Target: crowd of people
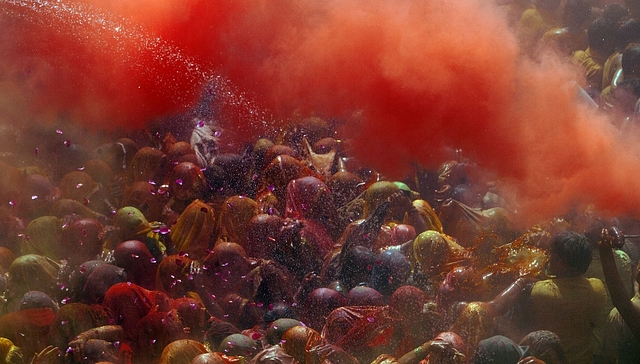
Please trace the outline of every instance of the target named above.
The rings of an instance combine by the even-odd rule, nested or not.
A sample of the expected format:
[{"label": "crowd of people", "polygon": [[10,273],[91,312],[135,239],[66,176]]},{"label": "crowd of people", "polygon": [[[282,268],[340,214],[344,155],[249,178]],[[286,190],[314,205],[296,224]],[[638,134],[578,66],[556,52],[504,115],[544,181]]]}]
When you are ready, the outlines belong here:
[{"label": "crowd of people", "polygon": [[[502,197],[501,185],[460,152],[433,171],[419,166],[403,181],[393,181],[350,156],[349,139],[341,140],[336,121],[308,116],[232,151],[219,148],[224,137],[210,120],[194,118],[187,129],[170,124],[96,145],[63,139],[61,129],[27,137],[23,125],[3,129],[27,144],[0,154],[0,363],[217,363],[345,364],[492,363],[637,363],[640,359],[640,220],[632,216],[606,216],[592,207],[570,208],[568,213],[526,228],[513,223],[513,202]],[[640,44],[639,1],[601,6],[586,0],[515,0],[503,5],[529,57],[537,57],[551,47],[585,70],[584,89],[600,109],[619,118],[621,128],[633,124],[640,94]]]}]

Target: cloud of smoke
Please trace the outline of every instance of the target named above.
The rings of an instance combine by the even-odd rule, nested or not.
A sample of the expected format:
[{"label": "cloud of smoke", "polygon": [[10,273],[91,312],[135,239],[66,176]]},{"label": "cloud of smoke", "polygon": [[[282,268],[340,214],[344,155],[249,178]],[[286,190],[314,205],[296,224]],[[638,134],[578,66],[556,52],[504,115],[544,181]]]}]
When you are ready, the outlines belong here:
[{"label": "cloud of smoke", "polygon": [[[341,117],[350,120],[345,130],[355,147],[354,153],[365,162],[391,176],[401,176],[416,162],[432,167],[445,160],[445,147],[461,148],[465,154],[503,179],[519,200],[521,213],[530,220],[564,213],[569,206],[591,204],[611,213],[636,213],[640,201],[638,149],[630,139],[621,139],[610,122],[576,99],[576,70],[550,55],[535,63],[524,59],[500,9],[485,1],[379,1],[239,0],[235,1],[209,0],[127,1],[86,0],[91,10],[66,11],[48,3],[42,8],[22,7],[6,0],[0,2],[2,27],[22,35],[1,47],[8,56],[3,63],[5,74],[22,93],[22,105],[37,103],[38,109],[57,115],[63,112],[96,128],[118,126],[143,127],[151,118],[188,109],[197,99],[203,82],[212,75],[222,74],[280,119],[296,113]],[[248,140],[265,126],[243,116],[228,121],[244,128]],[[105,13],[108,25],[94,21]]]}]

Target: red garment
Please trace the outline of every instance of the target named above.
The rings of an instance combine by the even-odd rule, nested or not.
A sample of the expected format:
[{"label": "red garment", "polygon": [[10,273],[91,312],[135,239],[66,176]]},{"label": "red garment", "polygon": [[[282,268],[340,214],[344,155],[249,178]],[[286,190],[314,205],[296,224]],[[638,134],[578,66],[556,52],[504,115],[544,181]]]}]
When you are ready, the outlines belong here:
[{"label": "red garment", "polygon": [[25,362],[29,362],[34,354],[39,352],[48,345],[48,337],[49,329],[54,320],[55,314],[50,308],[35,308],[12,312],[0,317],[0,337],[4,337],[12,341],[16,346],[20,347],[24,355]]},{"label": "red garment", "polygon": [[305,302],[301,321],[310,327],[317,331],[321,331],[325,323],[325,318],[334,310],[347,304],[346,299],[337,291],[327,288],[318,288],[310,293]]},{"label": "red garment", "polygon": [[322,336],[327,343],[335,345],[341,348],[363,363],[369,363],[382,354],[390,354],[396,357],[400,357],[413,348],[412,341],[400,315],[393,309],[388,306],[379,307],[367,306],[347,306],[336,309],[327,317],[326,324],[322,331]]},{"label": "red garment", "polygon": [[148,290],[129,282],[114,284],[107,292],[104,299],[103,304],[109,310],[114,321],[113,324],[121,325],[125,334],[125,338],[131,342],[135,341],[135,328],[138,322],[152,310],[163,311],[168,311],[170,299],[164,293],[157,291]]},{"label": "red garment", "polygon": [[127,280],[148,289],[156,289],[156,281],[155,277],[158,266],[156,260],[143,242],[136,240],[130,240],[121,243],[115,248],[113,253],[116,266],[123,268],[127,276]]}]

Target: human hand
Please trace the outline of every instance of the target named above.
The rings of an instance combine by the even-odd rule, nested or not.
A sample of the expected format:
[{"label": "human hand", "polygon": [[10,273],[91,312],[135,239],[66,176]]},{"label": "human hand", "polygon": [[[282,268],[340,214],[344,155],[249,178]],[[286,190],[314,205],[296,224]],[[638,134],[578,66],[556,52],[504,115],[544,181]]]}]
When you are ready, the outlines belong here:
[{"label": "human hand", "polygon": [[609,231],[608,229],[604,228],[603,228],[601,232],[601,237],[599,243],[598,242],[599,247],[606,249],[613,249],[614,245],[615,236],[614,235],[615,231]]},{"label": "human hand", "polygon": [[47,364],[51,363],[51,364],[55,363],[60,355],[60,350],[56,347],[49,345],[40,352],[35,354],[31,361],[31,364]]}]

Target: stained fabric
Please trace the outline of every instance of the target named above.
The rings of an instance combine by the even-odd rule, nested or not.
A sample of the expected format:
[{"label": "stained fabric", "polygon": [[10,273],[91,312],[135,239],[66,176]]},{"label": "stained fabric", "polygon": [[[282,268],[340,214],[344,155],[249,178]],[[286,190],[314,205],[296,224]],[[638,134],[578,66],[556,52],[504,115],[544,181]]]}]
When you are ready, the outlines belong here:
[{"label": "stained fabric", "polygon": [[176,223],[171,229],[170,236],[176,248],[177,252],[188,255],[192,259],[199,260],[204,258],[215,242],[215,216],[212,208],[200,200],[193,200],[180,215]]},{"label": "stained fabric", "polygon": [[347,306],[336,309],[327,317],[326,324],[322,331],[322,337],[327,343],[335,345],[343,349],[362,363],[369,363],[382,354],[388,354],[399,357],[413,348],[413,344],[400,314],[388,306],[376,307],[361,307]]},{"label": "stained fabric", "polygon": [[184,339],[175,341],[166,346],[161,355],[159,364],[181,364],[190,363],[197,356],[207,352],[206,348],[200,343],[193,340]]}]

